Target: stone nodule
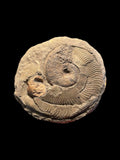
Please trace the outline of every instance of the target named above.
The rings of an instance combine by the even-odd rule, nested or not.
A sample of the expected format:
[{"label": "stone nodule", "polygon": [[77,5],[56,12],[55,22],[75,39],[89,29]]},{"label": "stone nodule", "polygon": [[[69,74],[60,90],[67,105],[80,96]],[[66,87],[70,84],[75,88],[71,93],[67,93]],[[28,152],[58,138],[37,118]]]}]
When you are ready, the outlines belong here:
[{"label": "stone nodule", "polygon": [[16,98],[22,105],[25,110],[34,117],[38,119],[58,123],[67,123],[72,122],[81,118],[92,112],[98,104],[105,89],[106,85],[106,74],[104,64],[101,55],[91,46],[85,41],[76,38],[62,37],[56,37],[48,41],[34,46],[29,49],[21,59],[15,76],[15,90],[14,94]]}]

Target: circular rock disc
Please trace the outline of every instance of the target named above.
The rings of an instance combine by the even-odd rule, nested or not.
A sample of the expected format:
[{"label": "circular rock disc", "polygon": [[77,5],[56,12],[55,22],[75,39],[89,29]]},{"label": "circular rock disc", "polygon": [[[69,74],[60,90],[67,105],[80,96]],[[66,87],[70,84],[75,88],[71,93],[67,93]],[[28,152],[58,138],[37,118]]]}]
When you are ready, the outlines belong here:
[{"label": "circular rock disc", "polygon": [[103,93],[105,89],[106,83],[105,69],[102,58],[98,52],[85,41],[79,39],[66,37],[57,37],[45,42],[37,45],[30,48],[21,59],[15,77],[15,90],[14,94],[16,98],[22,105],[25,110],[34,117],[38,119],[43,120],[59,123],[66,123],[74,121],[79,119],[83,117],[94,110],[99,102]]}]

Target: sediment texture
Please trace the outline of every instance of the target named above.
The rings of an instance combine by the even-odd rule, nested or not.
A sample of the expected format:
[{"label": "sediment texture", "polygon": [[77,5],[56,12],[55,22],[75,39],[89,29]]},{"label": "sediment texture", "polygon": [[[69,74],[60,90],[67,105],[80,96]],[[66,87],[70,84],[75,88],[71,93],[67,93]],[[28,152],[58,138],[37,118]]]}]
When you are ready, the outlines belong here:
[{"label": "sediment texture", "polygon": [[38,119],[43,120],[50,121],[58,123],[67,123],[79,119],[83,117],[87,114],[93,111],[99,102],[103,93],[105,89],[106,83],[105,69],[101,55],[91,46],[85,41],[79,39],[66,37],[57,37],[45,42],[37,45],[30,48],[21,59],[15,76],[15,90],[14,94],[16,98],[22,105],[25,110],[34,117]]}]

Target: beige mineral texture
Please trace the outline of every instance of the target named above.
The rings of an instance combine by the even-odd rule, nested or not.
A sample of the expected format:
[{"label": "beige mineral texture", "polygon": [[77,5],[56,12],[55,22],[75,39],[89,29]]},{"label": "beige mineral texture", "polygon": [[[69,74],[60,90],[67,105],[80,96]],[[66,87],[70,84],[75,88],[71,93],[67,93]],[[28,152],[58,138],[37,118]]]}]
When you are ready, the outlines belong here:
[{"label": "beige mineral texture", "polygon": [[15,91],[14,93],[15,97],[25,110],[34,117],[40,120],[42,120],[59,123],[66,123],[74,121],[79,119],[85,116],[94,110],[98,104],[105,89],[106,85],[105,67],[101,56],[96,50],[85,41],[76,38],[62,37],[56,37],[45,42],[34,46],[29,49],[21,59],[15,76]]}]

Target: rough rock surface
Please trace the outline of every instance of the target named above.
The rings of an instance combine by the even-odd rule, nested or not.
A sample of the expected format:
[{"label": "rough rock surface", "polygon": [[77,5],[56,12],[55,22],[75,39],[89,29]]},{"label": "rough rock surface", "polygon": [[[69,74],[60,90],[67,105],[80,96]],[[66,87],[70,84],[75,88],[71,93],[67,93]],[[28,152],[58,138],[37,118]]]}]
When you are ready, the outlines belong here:
[{"label": "rough rock surface", "polygon": [[21,59],[15,76],[15,90],[14,94],[16,98],[22,105],[25,110],[34,117],[38,119],[43,120],[50,121],[58,123],[66,123],[77,120],[83,117],[94,110],[99,102],[103,93],[105,89],[106,83],[105,69],[104,66],[103,61],[99,53],[91,46],[85,41],[76,38],[62,37],[57,37],[50,40],[40,44],[34,46],[29,49]]}]

